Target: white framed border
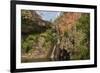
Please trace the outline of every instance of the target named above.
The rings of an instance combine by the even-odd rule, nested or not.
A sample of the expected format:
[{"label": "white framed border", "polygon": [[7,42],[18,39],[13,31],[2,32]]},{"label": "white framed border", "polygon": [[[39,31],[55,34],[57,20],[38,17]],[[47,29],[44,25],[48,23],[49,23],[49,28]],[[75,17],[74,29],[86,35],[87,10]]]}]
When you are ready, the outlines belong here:
[{"label": "white framed border", "polygon": [[[79,8],[70,7],[72,8],[68,7],[59,7],[45,6],[28,5],[16,5],[16,69],[32,68],[49,67],[66,66],[81,65],[89,65],[94,64],[94,9]],[[51,62],[40,62],[26,63],[21,63],[21,9],[30,10],[39,10],[54,11],[58,11],[73,12],[77,12],[90,13],[90,44],[91,42],[90,47],[90,60],[83,60],[69,61],[59,61],[53,62],[55,61]]]}]

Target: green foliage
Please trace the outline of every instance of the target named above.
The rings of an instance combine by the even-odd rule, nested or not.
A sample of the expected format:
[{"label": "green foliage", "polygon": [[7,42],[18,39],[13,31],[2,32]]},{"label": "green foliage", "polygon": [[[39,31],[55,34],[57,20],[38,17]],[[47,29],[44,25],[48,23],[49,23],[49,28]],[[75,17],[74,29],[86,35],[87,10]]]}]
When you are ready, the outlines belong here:
[{"label": "green foliage", "polygon": [[83,14],[81,18],[80,17],[79,21],[76,26],[78,32],[79,31],[81,30],[84,34],[85,33],[87,38],[91,37],[90,36],[90,15],[88,14]]},{"label": "green foliage", "polygon": [[55,43],[57,39],[55,31],[54,33],[53,30],[47,30],[47,35],[46,40],[48,41],[52,41],[50,42]]},{"label": "green foliage", "polygon": [[89,59],[90,57],[90,49],[89,45],[90,39],[90,15],[88,14],[82,14],[82,16],[81,17],[76,25],[75,39],[75,44],[74,49],[77,51],[75,52],[79,51],[78,52],[76,55],[75,53],[73,59]]},{"label": "green foliage", "polygon": [[[30,35],[25,39],[26,40],[22,42],[22,49],[25,50],[26,53],[30,51],[28,50],[31,50],[33,45],[38,42],[38,38],[37,40],[38,36],[36,35]],[[34,42],[35,42],[35,43],[34,44]]]},{"label": "green foliage", "polygon": [[51,46],[52,48],[57,41],[56,33],[52,30],[51,29],[47,29],[46,32],[40,34],[40,38],[41,37],[45,39],[43,46],[43,48],[50,49]]},{"label": "green foliage", "polygon": [[[41,46],[41,48],[45,49],[49,49],[50,47],[49,46],[53,47],[51,46],[55,44],[53,43],[56,43],[57,39],[56,36],[56,32],[55,34],[52,30],[48,29],[47,31],[40,34],[33,35],[35,34],[30,35],[26,38],[25,38],[24,42],[22,39],[22,49],[24,49],[26,53],[30,50],[33,49],[33,45],[35,50],[35,46],[34,45],[40,46],[39,45],[38,43],[42,43],[40,44]],[[43,39],[44,39],[44,40],[43,41]],[[42,46],[42,44],[43,44],[43,45]]]}]

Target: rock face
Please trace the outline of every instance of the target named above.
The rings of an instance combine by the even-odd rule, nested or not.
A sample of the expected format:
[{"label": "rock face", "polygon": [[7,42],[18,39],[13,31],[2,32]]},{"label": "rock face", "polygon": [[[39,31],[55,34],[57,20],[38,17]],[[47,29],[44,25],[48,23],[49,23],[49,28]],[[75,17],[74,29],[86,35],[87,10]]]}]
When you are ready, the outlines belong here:
[{"label": "rock face", "polygon": [[[80,19],[81,15],[81,13],[66,12],[64,13],[59,17],[56,19],[55,24],[56,24],[55,27],[56,30],[58,35],[57,36],[59,37],[56,45],[54,48],[52,53],[51,56],[52,59],[61,60],[70,59],[70,50],[72,50],[74,45],[72,44],[74,44],[74,40],[73,36],[74,34],[72,33],[74,33],[72,29],[74,27],[75,29],[75,26],[76,22]],[[62,58],[60,58],[61,56],[63,57]],[[62,52],[63,54],[63,56],[62,56]],[[67,53],[64,53],[65,52]]]},{"label": "rock face", "polygon": [[21,17],[22,22],[21,20],[22,28],[21,26],[22,31],[21,29],[23,35],[24,34],[28,34],[36,32],[39,33],[37,32],[42,32],[46,30],[46,28],[50,27],[49,24],[52,24],[50,22],[42,20],[42,19],[35,11],[29,10],[22,10],[21,13],[22,14]]},{"label": "rock face", "polygon": [[56,25],[57,29],[58,31],[59,29],[59,33],[63,35],[64,33],[64,32],[68,31],[74,26],[77,21],[81,16],[81,13],[71,12],[66,12],[64,13],[58,18],[56,22],[57,26]]}]

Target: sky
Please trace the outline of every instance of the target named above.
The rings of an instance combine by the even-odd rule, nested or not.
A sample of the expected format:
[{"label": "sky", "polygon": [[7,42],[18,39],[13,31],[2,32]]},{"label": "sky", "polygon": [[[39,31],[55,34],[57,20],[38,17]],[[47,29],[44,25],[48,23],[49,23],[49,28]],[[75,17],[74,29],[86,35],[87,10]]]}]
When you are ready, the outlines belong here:
[{"label": "sky", "polygon": [[51,21],[52,19],[52,21],[58,16],[59,16],[61,12],[53,11],[36,11],[42,18],[44,20]]}]

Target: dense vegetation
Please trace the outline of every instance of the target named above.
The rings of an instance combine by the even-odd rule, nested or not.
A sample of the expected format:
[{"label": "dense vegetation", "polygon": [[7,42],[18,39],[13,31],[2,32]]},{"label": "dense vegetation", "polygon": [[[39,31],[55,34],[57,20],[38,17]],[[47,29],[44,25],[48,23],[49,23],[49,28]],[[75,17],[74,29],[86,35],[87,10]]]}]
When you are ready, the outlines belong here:
[{"label": "dense vegetation", "polygon": [[74,34],[75,45],[74,43],[73,46],[74,44],[74,49],[75,49],[77,54],[75,54],[72,56],[74,60],[75,59],[89,59],[90,57],[90,45],[89,47],[90,43],[90,18],[89,14],[82,14],[81,18],[79,20],[76,24],[76,27],[74,31],[75,31]]},{"label": "dense vegetation", "polygon": [[[41,59],[42,59],[41,61],[46,61],[50,60],[50,59],[53,54],[53,57],[51,58],[58,58],[58,55],[60,55],[60,48],[66,49],[64,50],[69,52],[67,53],[69,54],[64,54],[65,57],[69,56],[69,58],[65,60],[82,60],[89,59],[90,57],[90,25],[90,15],[87,13],[81,13],[81,17],[76,21],[75,20],[74,24],[70,24],[73,25],[69,27],[71,27],[69,30],[63,31],[63,34],[59,32],[61,28],[66,27],[67,29],[67,27],[62,25],[62,22],[64,25],[68,25],[63,23],[65,22],[63,21],[69,21],[65,19],[68,17],[64,18],[63,17],[68,12],[63,13],[53,22],[46,21],[41,18],[35,11],[27,10],[22,10],[21,13],[21,24],[22,22],[21,29],[21,46],[22,62],[29,61],[32,59],[32,61],[39,61]],[[58,28],[57,29],[58,24],[59,21],[59,24],[63,26],[64,27]],[[60,60],[62,58],[60,58],[56,60]],[[69,14],[68,16],[70,17],[71,15]],[[64,20],[61,19],[63,18]],[[37,58],[38,60],[36,60]],[[52,59],[54,60],[56,59]],[[60,23],[61,21],[61,24]]]}]

